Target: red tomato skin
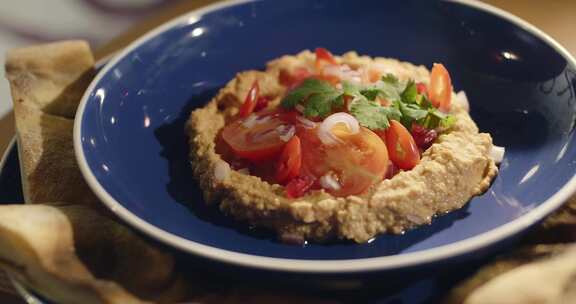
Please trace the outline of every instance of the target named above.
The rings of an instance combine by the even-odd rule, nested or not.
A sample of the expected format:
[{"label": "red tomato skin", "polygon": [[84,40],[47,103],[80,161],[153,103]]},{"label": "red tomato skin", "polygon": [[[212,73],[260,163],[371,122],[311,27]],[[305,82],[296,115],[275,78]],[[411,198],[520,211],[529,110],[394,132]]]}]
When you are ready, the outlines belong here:
[{"label": "red tomato skin", "polygon": [[266,108],[271,100],[270,97],[266,96],[261,96],[257,98],[256,104],[254,110],[254,112],[258,112]]},{"label": "red tomato skin", "polygon": [[334,174],[342,187],[338,190],[325,190],[335,196],[344,197],[350,195],[361,194],[374,184],[382,179],[388,167],[388,155],[386,146],[380,137],[368,129],[362,128],[360,133],[351,135],[344,139],[345,143],[332,146],[323,145],[317,136],[316,129],[297,128],[297,133],[302,141],[302,174],[313,176],[318,179],[328,173]]},{"label": "red tomato skin", "polygon": [[298,86],[306,79],[311,77],[312,73],[306,68],[302,67],[298,67],[292,71],[289,71],[283,68],[279,73],[279,83],[285,86],[290,90]]},{"label": "red tomato skin", "polygon": [[420,125],[414,123],[411,129],[411,133],[417,146],[422,150],[428,149],[438,137],[438,132],[433,129],[427,129]]},{"label": "red tomato skin", "polygon": [[293,199],[301,197],[308,192],[314,184],[316,180],[314,177],[307,175],[303,175],[297,177],[293,179],[287,184],[285,188],[286,196],[291,199]]},{"label": "red tomato skin", "polygon": [[276,116],[275,112],[269,112],[259,115],[263,116],[270,115],[274,117],[266,124],[249,129],[243,125],[244,119],[239,119],[229,124],[222,130],[221,135],[222,139],[232,151],[235,156],[241,158],[254,162],[266,161],[274,158],[278,156],[285,144],[278,136],[271,136],[268,141],[258,142],[252,140],[259,134],[269,132],[274,132],[274,129],[281,125],[290,124]]},{"label": "red tomato skin", "polygon": [[423,95],[427,95],[427,88],[425,84],[423,83],[417,83],[416,85],[417,93]]},{"label": "red tomato skin", "polygon": [[330,64],[337,64],[336,60],[331,52],[324,48],[316,48],[315,52],[316,56],[316,63],[317,67],[322,64],[322,60]]},{"label": "red tomato skin", "polygon": [[259,85],[257,80],[255,80],[248,92],[245,98],[244,102],[240,108],[239,113],[239,117],[244,118],[248,117],[252,112],[254,112],[255,107],[256,107],[259,96]]},{"label": "red tomato skin", "polygon": [[298,136],[296,135],[290,139],[284,147],[280,156],[278,160],[278,164],[275,178],[277,182],[281,184],[285,184],[300,174],[301,167],[302,163],[301,148],[301,142]]},{"label": "red tomato skin", "polygon": [[428,89],[428,95],[430,100],[433,105],[442,111],[449,112],[451,103],[452,89],[451,79],[449,74],[446,68],[441,64],[435,63],[432,69],[430,79],[430,86]]},{"label": "red tomato skin", "polygon": [[[384,137],[390,160],[400,169],[409,170],[413,169],[420,161],[420,153],[418,147],[409,131],[399,122],[395,120],[390,120],[390,127],[384,131]],[[382,138],[382,133],[379,134]]]}]

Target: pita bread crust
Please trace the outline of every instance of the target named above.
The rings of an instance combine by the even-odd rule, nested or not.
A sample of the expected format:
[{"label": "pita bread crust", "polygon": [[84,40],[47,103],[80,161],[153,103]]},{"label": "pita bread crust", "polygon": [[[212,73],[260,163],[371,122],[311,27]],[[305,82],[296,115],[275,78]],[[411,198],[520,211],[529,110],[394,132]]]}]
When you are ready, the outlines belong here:
[{"label": "pita bread crust", "polygon": [[10,82],[14,106],[19,152],[22,168],[22,181],[26,203],[51,202],[60,201],[85,203],[100,207],[96,198],[89,189],[77,168],[74,155],[72,139],[73,119],[80,98],[94,73],[94,60],[87,43],[79,41],[72,41],[12,50],[7,54],[6,75]]},{"label": "pita bread crust", "polygon": [[15,110],[24,103],[45,113],[63,117],[73,119],[79,102],[87,86],[95,75],[94,64],[94,59],[87,43],[83,41],[68,41],[36,46],[26,47],[9,51],[6,56],[6,75],[11,84]]},{"label": "pita bread crust", "polygon": [[[37,205],[9,205],[0,207],[0,251],[1,262],[5,268],[22,282],[40,292],[48,298],[56,299],[64,303],[73,303],[79,299],[86,303],[141,303],[141,301],[131,295],[117,284],[95,279],[76,256],[73,241],[73,233],[71,224],[65,214],[57,208],[51,206]],[[66,293],[61,292],[66,289]]]}]

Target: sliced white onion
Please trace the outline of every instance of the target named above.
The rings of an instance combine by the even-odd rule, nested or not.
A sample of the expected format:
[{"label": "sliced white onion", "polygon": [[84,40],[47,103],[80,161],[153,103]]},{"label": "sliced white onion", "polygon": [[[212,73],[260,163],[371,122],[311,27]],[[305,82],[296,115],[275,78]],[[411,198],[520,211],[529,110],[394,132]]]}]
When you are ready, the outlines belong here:
[{"label": "sliced white onion", "polygon": [[461,91],[454,95],[456,101],[460,103],[464,108],[468,113],[470,108],[468,99],[464,91]]},{"label": "sliced white onion", "polygon": [[490,152],[489,156],[494,162],[498,164],[501,163],[504,157],[505,153],[505,148],[503,147],[497,146],[493,146]]},{"label": "sliced white onion", "polygon": [[302,116],[297,116],[296,118],[301,124],[302,122],[303,127],[308,129],[312,129],[316,127],[316,123],[310,120],[309,120]]},{"label": "sliced white onion", "polygon": [[343,73],[343,71],[342,66],[338,65],[326,65],[322,70],[322,74],[328,76],[337,77],[338,79],[342,79]]},{"label": "sliced white onion", "polygon": [[322,188],[329,190],[337,191],[341,189],[341,185],[339,183],[332,174],[328,173],[328,174],[322,176],[319,180]]},{"label": "sliced white onion", "polygon": [[225,180],[229,175],[231,170],[230,166],[227,162],[223,161],[218,161],[215,166],[214,169],[214,176],[216,180],[220,182]]},{"label": "sliced white onion", "polygon": [[255,114],[250,114],[242,123],[242,125],[247,128],[251,128],[254,127],[258,118],[259,117]]},{"label": "sliced white onion", "polygon": [[279,136],[282,141],[287,142],[294,136],[295,132],[295,127],[292,125],[281,125],[277,127],[276,130]]},{"label": "sliced white onion", "polygon": [[245,175],[250,175],[250,171],[249,168],[248,168],[244,167],[246,168],[242,168],[236,171],[238,172]]},{"label": "sliced white onion", "polygon": [[339,112],[331,115],[326,118],[321,124],[318,130],[318,137],[324,144],[329,145],[336,144],[342,141],[335,136],[332,132],[333,127],[339,123],[344,123],[349,130],[351,134],[355,134],[360,131],[360,127],[358,122],[355,117],[347,113],[343,112]]},{"label": "sliced white onion", "polygon": [[298,103],[295,107],[295,108],[298,112],[303,113],[305,109],[303,105],[299,104]]},{"label": "sliced white onion", "polygon": [[274,129],[268,129],[253,136],[252,140],[254,144],[255,143],[265,142],[269,140],[270,140],[276,136],[277,136],[277,131]]},{"label": "sliced white onion", "polygon": [[268,115],[261,117],[256,120],[256,123],[257,125],[266,123],[267,122],[272,119],[272,116],[271,115]]}]

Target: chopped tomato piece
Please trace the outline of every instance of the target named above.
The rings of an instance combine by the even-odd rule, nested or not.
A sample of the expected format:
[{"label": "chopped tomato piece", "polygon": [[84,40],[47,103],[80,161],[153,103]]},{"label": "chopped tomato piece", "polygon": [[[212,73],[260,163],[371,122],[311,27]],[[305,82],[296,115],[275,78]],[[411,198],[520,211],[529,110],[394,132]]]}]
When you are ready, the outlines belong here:
[{"label": "chopped tomato piece", "polygon": [[302,196],[311,189],[315,182],[315,178],[311,176],[307,175],[302,175],[304,176],[299,176],[293,179],[285,186],[286,196],[292,199],[297,198]]},{"label": "chopped tomato piece", "polygon": [[398,168],[405,170],[409,170],[415,167],[419,163],[420,157],[420,153],[418,147],[409,131],[399,122],[395,120],[390,120],[390,127],[384,131],[384,136],[386,143],[386,145],[390,159]]},{"label": "chopped tomato piece", "polygon": [[323,65],[327,63],[328,64],[336,65],[337,63],[334,57],[331,52],[324,48],[316,48],[315,52],[316,56],[316,61],[315,65],[317,70],[320,70],[323,66]]},{"label": "chopped tomato piece", "polygon": [[247,122],[250,118],[236,120],[225,127],[222,132],[222,138],[230,147],[236,156],[255,162],[267,160],[276,157],[281,151],[286,142],[281,139],[281,135],[278,129],[287,127],[292,125],[281,118],[279,114],[275,112],[259,113],[256,120],[251,123]]},{"label": "chopped tomato piece", "polygon": [[411,133],[417,146],[422,150],[428,149],[436,139],[438,135],[437,131],[433,129],[428,129],[418,124],[414,123],[411,129]]},{"label": "chopped tomato piece", "polygon": [[423,83],[417,83],[416,85],[417,93],[423,95],[427,95],[427,88],[425,84]]},{"label": "chopped tomato piece", "polygon": [[353,134],[346,132],[338,132],[338,136],[342,142],[334,145],[324,145],[317,136],[317,128],[313,129],[297,128],[297,133],[302,141],[302,173],[320,179],[323,175],[331,174],[338,183],[339,187],[325,190],[336,196],[345,196],[359,194],[365,191],[375,183],[382,180],[388,167],[388,156],[386,145],[374,132],[362,127],[359,133]]},{"label": "chopped tomato piece", "polygon": [[292,89],[298,86],[306,79],[312,76],[312,73],[306,68],[302,67],[298,67],[291,71],[285,70],[287,69],[282,69],[279,74],[279,83],[285,86],[289,88],[287,89]]},{"label": "chopped tomato piece", "polygon": [[452,92],[452,88],[451,79],[449,74],[445,67],[441,64],[434,63],[431,73],[430,86],[428,92],[431,103],[436,107],[445,112],[449,112],[450,108]]},{"label": "chopped tomato piece", "polygon": [[378,70],[374,69],[370,69],[369,71],[368,69],[368,80],[371,82],[376,82],[381,79],[382,75],[382,73]]},{"label": "chopped tomato piece", "polygon": [[284,147],[282,152],[279,158],[278,163],[276,174],[276,179],[279,184],[284,184],[296,177],[300,174],[301,165],[302,163],[301,146],[301,142],[298,136],[295,135],[290,139]]},{"label": "chopped tomato piece", "polygon": [[399,169],[394,163],[390,161],[384,179],[388,179],[392,178],[397,174],[399,173]]},{"label": "chopped tomato piece", "polygon": [[259,98],[259,87],[258,82],[259,81],[255,80],[248,92],[246,96],[243,104],[240,108],[239,113],[240,118],[245,118],[249,116],[254,110],[256,106],[258,98]]},{"label": "chopped tomato piece", "polygon": [[258,112],[266,108],[268,105],[271,99],[270,97],[266,96],[261,96],[257,98],[256,105],[254,109],[254,112]]}]

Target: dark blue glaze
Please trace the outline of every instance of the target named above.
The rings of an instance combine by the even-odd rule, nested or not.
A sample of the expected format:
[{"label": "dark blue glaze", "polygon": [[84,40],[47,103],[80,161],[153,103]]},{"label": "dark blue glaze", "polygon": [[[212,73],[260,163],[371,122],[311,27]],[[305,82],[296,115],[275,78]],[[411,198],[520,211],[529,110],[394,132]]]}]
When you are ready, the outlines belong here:
[{"label": "dark blue glaze", "polygon": [[[491,230],[518,218],[552,196],[574,175],[576,150],[572,130],[576,115],[575,104],[576,68],[541,39],[501,18],[455,3],[428,1],[366,1],[359,5],[357,1],[296,1],[263,1],[230,7],[205,15],[190,24],[184,22],[149,40],[120,60],[98,83],[89,100],[82,118],[82,146],[91,169],[104,188],[122,205],[144,220],[173,234],[210,246],[257,255],[303,259],[353,259],[415,252],[457,242]],[[495,143],[508,149],[499,175],[488,192],[474,199],[463,209],[437,218],[432,225],[420,228],[399,236],[384,235],[368,244],[360,245],[342,242],[325,245],[291,246],[278,243],[270,233],[248,230],[204,206],[187,164],[187,148],[184,124],[191,110],[204,104],[238,71],[263,68],[266,60],[319,46],[325,47],[336,53],[355,50],[362,54],[392,57],[429,66],[434,62],[443,62],[451,72],[456,90],[465,89],[471,101],[472,115],[482,130],[492,133]]]}]

